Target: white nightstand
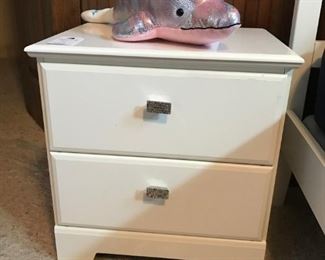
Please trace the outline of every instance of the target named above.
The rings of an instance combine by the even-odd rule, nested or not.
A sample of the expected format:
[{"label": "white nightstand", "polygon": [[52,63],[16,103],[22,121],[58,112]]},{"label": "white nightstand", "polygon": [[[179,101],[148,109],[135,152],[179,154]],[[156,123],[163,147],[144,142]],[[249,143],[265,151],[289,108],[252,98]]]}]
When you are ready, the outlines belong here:
[{"label": "white nightstand", "polygon": [[[260,260],[264,258],[268,225],[281,138],[291,79],[291,71],[304,61],[265,30],[259,29],[241,29],[222,44],[206,47],[187,46],[165,42],[123,43],[112,40],[109,25],[86,24],[26,48],[30,56],[37,57],[41,86],[56,224],[55,231],[58,259],[92,259],[96,253],[106,253],[184,259],[220,259]],[[77,46],[61,46],[48,43],[63,36],[84,38]]]}]

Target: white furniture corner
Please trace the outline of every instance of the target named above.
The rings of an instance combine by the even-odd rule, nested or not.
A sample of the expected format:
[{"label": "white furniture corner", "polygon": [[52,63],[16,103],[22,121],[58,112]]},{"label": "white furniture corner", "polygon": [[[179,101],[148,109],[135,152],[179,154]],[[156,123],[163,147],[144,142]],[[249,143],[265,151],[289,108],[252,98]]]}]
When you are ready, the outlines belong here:
[{"label": "white furniture corner", "polygon": [[[124,43],[111,40],[111,27],[104,25],[86,24],[25,48],[27,52],[38,60],[55,218],[55,234],[58,260],[92,260],[96,253],[103,253],[183,259],[222,259],[263,260],[265,255],[267,233],[279,152],[293,69],[301,65],[303,60],[264,29],[240,29],[223,43],[204,47],[189,46],[158,41],[139,43]],[[53,40],[63,38],[84,39],[75,46],[54,45]]]},{"label": "white furniture corner", "polygon": [[283,204],[292,171],[296,178],[308,202],[324,233],[325,231],[325,152],[305,126],[302,121],[303,112],[309,79],[310,71],[312,67],[319,67],[321,59],[325,46],[325,41],[316,41],[316,37],[322,4],[323,0],[297,0],[295,6],[295,10],[292,29],[291,40],[291,48],[305,59],[305,64],[295,71],[293,78],[288,112],[285,127],[279,169],[275,195],[275,204],[279,205]]}]

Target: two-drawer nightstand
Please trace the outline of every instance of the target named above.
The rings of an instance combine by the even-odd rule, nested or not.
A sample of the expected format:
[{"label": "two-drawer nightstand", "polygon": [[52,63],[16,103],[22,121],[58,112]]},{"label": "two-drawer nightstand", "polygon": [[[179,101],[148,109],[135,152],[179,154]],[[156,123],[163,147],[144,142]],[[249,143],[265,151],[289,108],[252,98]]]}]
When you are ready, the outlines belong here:
[{"label": "two-drawer nightstand", "polygon": [[[185,259],[218,259],[263,260],[265,252],[267,232],[279,151],[291,79],[291,71],[304,61],[264,29],[240,29],[225,42],[207,47],[189,46],[164,42],[123,43],[112,40],[109,25],[86,24],[26,48],[29,55],[38,59],[55,216],[55,233],[58,259],[92,259],[96,253],[103,253]],[[63,36],[82,40],[75,46],[56,45]]]}]

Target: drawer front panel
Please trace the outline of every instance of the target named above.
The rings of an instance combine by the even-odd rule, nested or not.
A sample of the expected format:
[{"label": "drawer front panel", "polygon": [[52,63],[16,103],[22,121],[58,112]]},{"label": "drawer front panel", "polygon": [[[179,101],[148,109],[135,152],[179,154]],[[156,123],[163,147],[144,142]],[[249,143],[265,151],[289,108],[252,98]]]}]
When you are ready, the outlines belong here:
[{"label": "drawer front panel", "polygon": [[[52,152],[54,183],[57,202],[58,225],[65,225],[158,233],[175,234],[241,239],[261,240],[264,225],[272,172],[272,167],[249,166],[163,159],[73,154]],[[152,196],[153,187],[159,190],[161,197]]]},{"label": "drawer front panel", "polygon": [[50,147],[52,151],[80,152],[119,155],[128,155],[230,162],[272,165],[278,140],[280,122],[284,112],[287,99],[287,84],[288,80],[286,75],[221,72],[173,70],[117,67],[86,65],[56,64],[44,63],[41,66],[43,74],[50,132]]}]

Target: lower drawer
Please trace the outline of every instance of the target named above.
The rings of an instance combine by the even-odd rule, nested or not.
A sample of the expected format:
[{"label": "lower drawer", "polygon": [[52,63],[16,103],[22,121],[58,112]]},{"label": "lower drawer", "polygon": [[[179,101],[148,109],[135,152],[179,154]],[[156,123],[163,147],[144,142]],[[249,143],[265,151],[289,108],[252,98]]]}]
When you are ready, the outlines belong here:
[{"label": "lower drawer", "polygon": [[[162,159],[124,157],[59,153],[51,153],[57,206],[58,224],[65,225],[158,233],[191,235],[240,239],[261,240],[269,195],[272,167],[266,167],[237,165]],[[149,198],[146,191],[148,187],[156,187],[163,188],[162,193],[169,191],[168,199],[157,199]]]}]

